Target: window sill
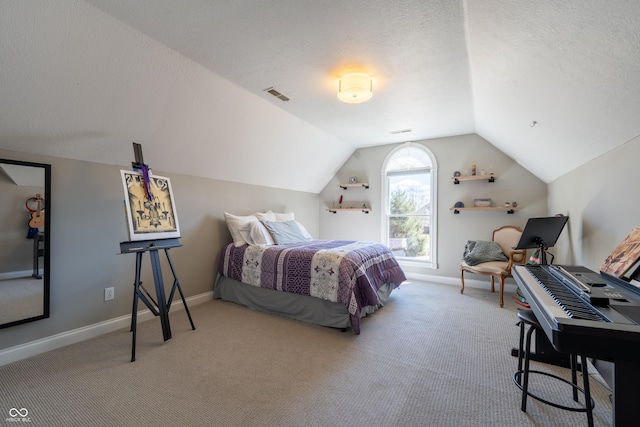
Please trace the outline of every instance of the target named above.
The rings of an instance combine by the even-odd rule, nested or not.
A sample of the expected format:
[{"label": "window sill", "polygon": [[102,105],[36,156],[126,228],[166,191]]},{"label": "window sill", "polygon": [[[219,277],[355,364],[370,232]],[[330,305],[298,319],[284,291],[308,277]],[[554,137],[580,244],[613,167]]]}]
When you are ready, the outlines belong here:
[{"label": "window sill", "polygon": [[430,260],[419,260],[410,258],[402,257],[397,257],[396,255],[396,259],[401,267],[414,267],[434,269],[438,269],[438,264]]}]

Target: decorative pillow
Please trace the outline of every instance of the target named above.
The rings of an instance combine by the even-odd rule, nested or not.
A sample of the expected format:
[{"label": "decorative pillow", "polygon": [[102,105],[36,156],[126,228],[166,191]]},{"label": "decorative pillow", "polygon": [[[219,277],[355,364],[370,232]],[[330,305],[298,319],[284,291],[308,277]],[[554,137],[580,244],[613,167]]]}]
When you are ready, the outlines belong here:
[{"label": "decorative pillow", "polygon": [[296,221],[293,220],[289,221],[264,221],[263,223],[271,235],[276,245],[281,245],[285,244],[302,242],[310,240],[302,234],[302,232]]},{"label": "decorative pillow", "polygon": [[[294,212],[284,213],[275,213],[270,210],[264,212],[257,212],[254,214],[261,222],[268,221],[279,221],[277,222],[290,221],[295,220]],[[311,235],[301,223],[296,221],[303,235],[308,240],[313,240],[313,237]],[[269,240],[271,240],[271,236],[267,233],[269,236]]]},{"label": "decorative pillow", "polygon": [[270,230],[265,227],[265,222],[294,222],[297,226],[299,230],[294,230],[296,235],[293,239],[298,239],[302,235],[302,239],[295,241],[305,241],[314,239],[302,224],[294,220],[294,212],[284,213],[275,213],[270,210],[264,212],[257,212],[253,215],[239,216],[224,212],[225,219],[233,240],[235,246],[239,247],[245,244],[254,245],[271,245],[276,244]]},{"label": "decorative pillow", "polygon": [[463,259],[468,265],[473,266],[481,263],[493,261],[508,261],[508,259],[503,252],[500,246],[496,242],[490,241],[468,241],[465,247],[465,251]]},{"label": "decorative pillow", "polygon": [[243,216],[239,216],[224,212],[225,220],[232,237],[235,246],[239,247],[247,243],[242,236],[240,229],[245,226],[251,221],[258,222],[258,218],[254,215]]},{"label": "decorative pillow", "polygon": [[239,231],[244,241],[250,245],[274,245],[275,243],[273,239],[270,234],[262,223],[258,221],[251,221],[242,226]]},{"label": "decorative pillow", "polygon": [[309,232],[307,230],[300,222],[296,221],[295,221],[298,226],[299,227],[302,234],[307,240],[313,240],[313,238]]}]

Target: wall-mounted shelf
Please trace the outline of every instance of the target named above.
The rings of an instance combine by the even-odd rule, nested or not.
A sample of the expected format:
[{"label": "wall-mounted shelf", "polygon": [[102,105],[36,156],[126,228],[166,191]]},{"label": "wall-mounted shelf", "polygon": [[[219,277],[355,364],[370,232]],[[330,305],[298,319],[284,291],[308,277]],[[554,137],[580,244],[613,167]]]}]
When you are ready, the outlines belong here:
[{"label": "wall-mounted shelf", "polygon": [[350,183],[348,184],[338,184],[338,187],[343,188],[341,189],[346,190],[351,187],[358,187],[368,189],[369,187],[369,183]]},{"label": "wall-mounted shelf", "polygon": [[[476,206],[472,207],[460,207],[462,208],[454,207],[450,208],[450,211],[453,211],[454,214],[458,214],[462,211],[505,211],[509,214],[513,214],[515,211],[519,211],[521,209],[519,207],[509,206],[502,207],[480,206]],[[497,179],[497,175],[491,173],[488,175],[456,176],[451,178],[454,184],[459,184],[464,181],[487,181],[492,184]]]},{"label": "wall-mounted shelf", "polygon": [[360,211],[366,214],[370,213],[371,209],[372,208],[326,208],[327,211],[335,214],[339,211],[348,211],[352,212],[356,211]]},{"label": "wall-mounted shelf", "polygon": [[[327,211],[335,214],[339,211],[345,211],[354,212],[358,211],[362,212],[366,214],[370,213],[371,208],[363,207],[344,207],[341,206],[337,208],[332,207],[326,209]],[[349,188],[356,188],[369,189],[369,183],[365,182],[355,182],[357,183],[350,182],[352,183],[338,184],[341,189],[346,190]],[[363,205],[366,206],[368,203],[368,201],[364,201]],[[342,202],[342,196],[340,196],[340,202]],[[356,203],[358,204],[362,203],[362,200],[360,203]]]},{"label": "wall-mounted shelf", "polygon": [[513,214],[515,211],[519,211],[521,207],[479,207],[459,208],[453,207],[449,209],[455,213],[453,214],[458,214],[462,211],[505,211],[509,214]]},{"label": "wall-mounted shelf", "polygon": [[484,175],[466,176],[452,177],[451,179],[455,185],[461,183],[459,182],[468,181],[485,180],[491,183],[496,181],[494,180],[497,179],[497,175],[493,174],[488,174],[490,175]]}]

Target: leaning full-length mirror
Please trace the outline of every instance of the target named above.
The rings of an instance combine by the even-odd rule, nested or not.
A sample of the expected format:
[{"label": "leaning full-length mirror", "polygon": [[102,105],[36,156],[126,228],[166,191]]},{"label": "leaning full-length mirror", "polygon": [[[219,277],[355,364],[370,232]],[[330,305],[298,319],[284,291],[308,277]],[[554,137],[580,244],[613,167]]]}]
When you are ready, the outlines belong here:
[{"label": "leaning full-length mirror", "polygon": [[50,279],[49,256],[51,165],[5,159],[0,159],[0,329],[49,317],[49,299]]}]

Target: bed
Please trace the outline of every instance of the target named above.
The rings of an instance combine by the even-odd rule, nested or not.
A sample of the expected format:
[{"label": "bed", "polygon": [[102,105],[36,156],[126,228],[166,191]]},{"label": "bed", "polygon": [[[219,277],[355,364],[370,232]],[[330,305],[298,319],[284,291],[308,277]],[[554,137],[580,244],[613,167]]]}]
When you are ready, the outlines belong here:
[{"label": "bed", "polygon": [[[258,310],[320,325],[345,329],[351,327],[356,334],[360,334],[360,319],[384,305],[393,290],[407,279],[390,249],[380,243],[340,240],[312,240],[306,232],[300,232],[296,237],[283,238],[280,232],[282,228],[294,229],[293,234],[305,227],[293,220],[275,221],[281,224],[275,224],[271,221],[260,221],[259,225],[249,218],[250,225],[243,225],[248,243],[244,238],[224,246],[221,252],[220,266],[214,289],[214,298],[230,301]],[[249,228],[264,235],[264,227],[275,241],[271,244],[260,244],[261,238],[250,238]],[[270,227],[277,228],[272,234]]]}]

